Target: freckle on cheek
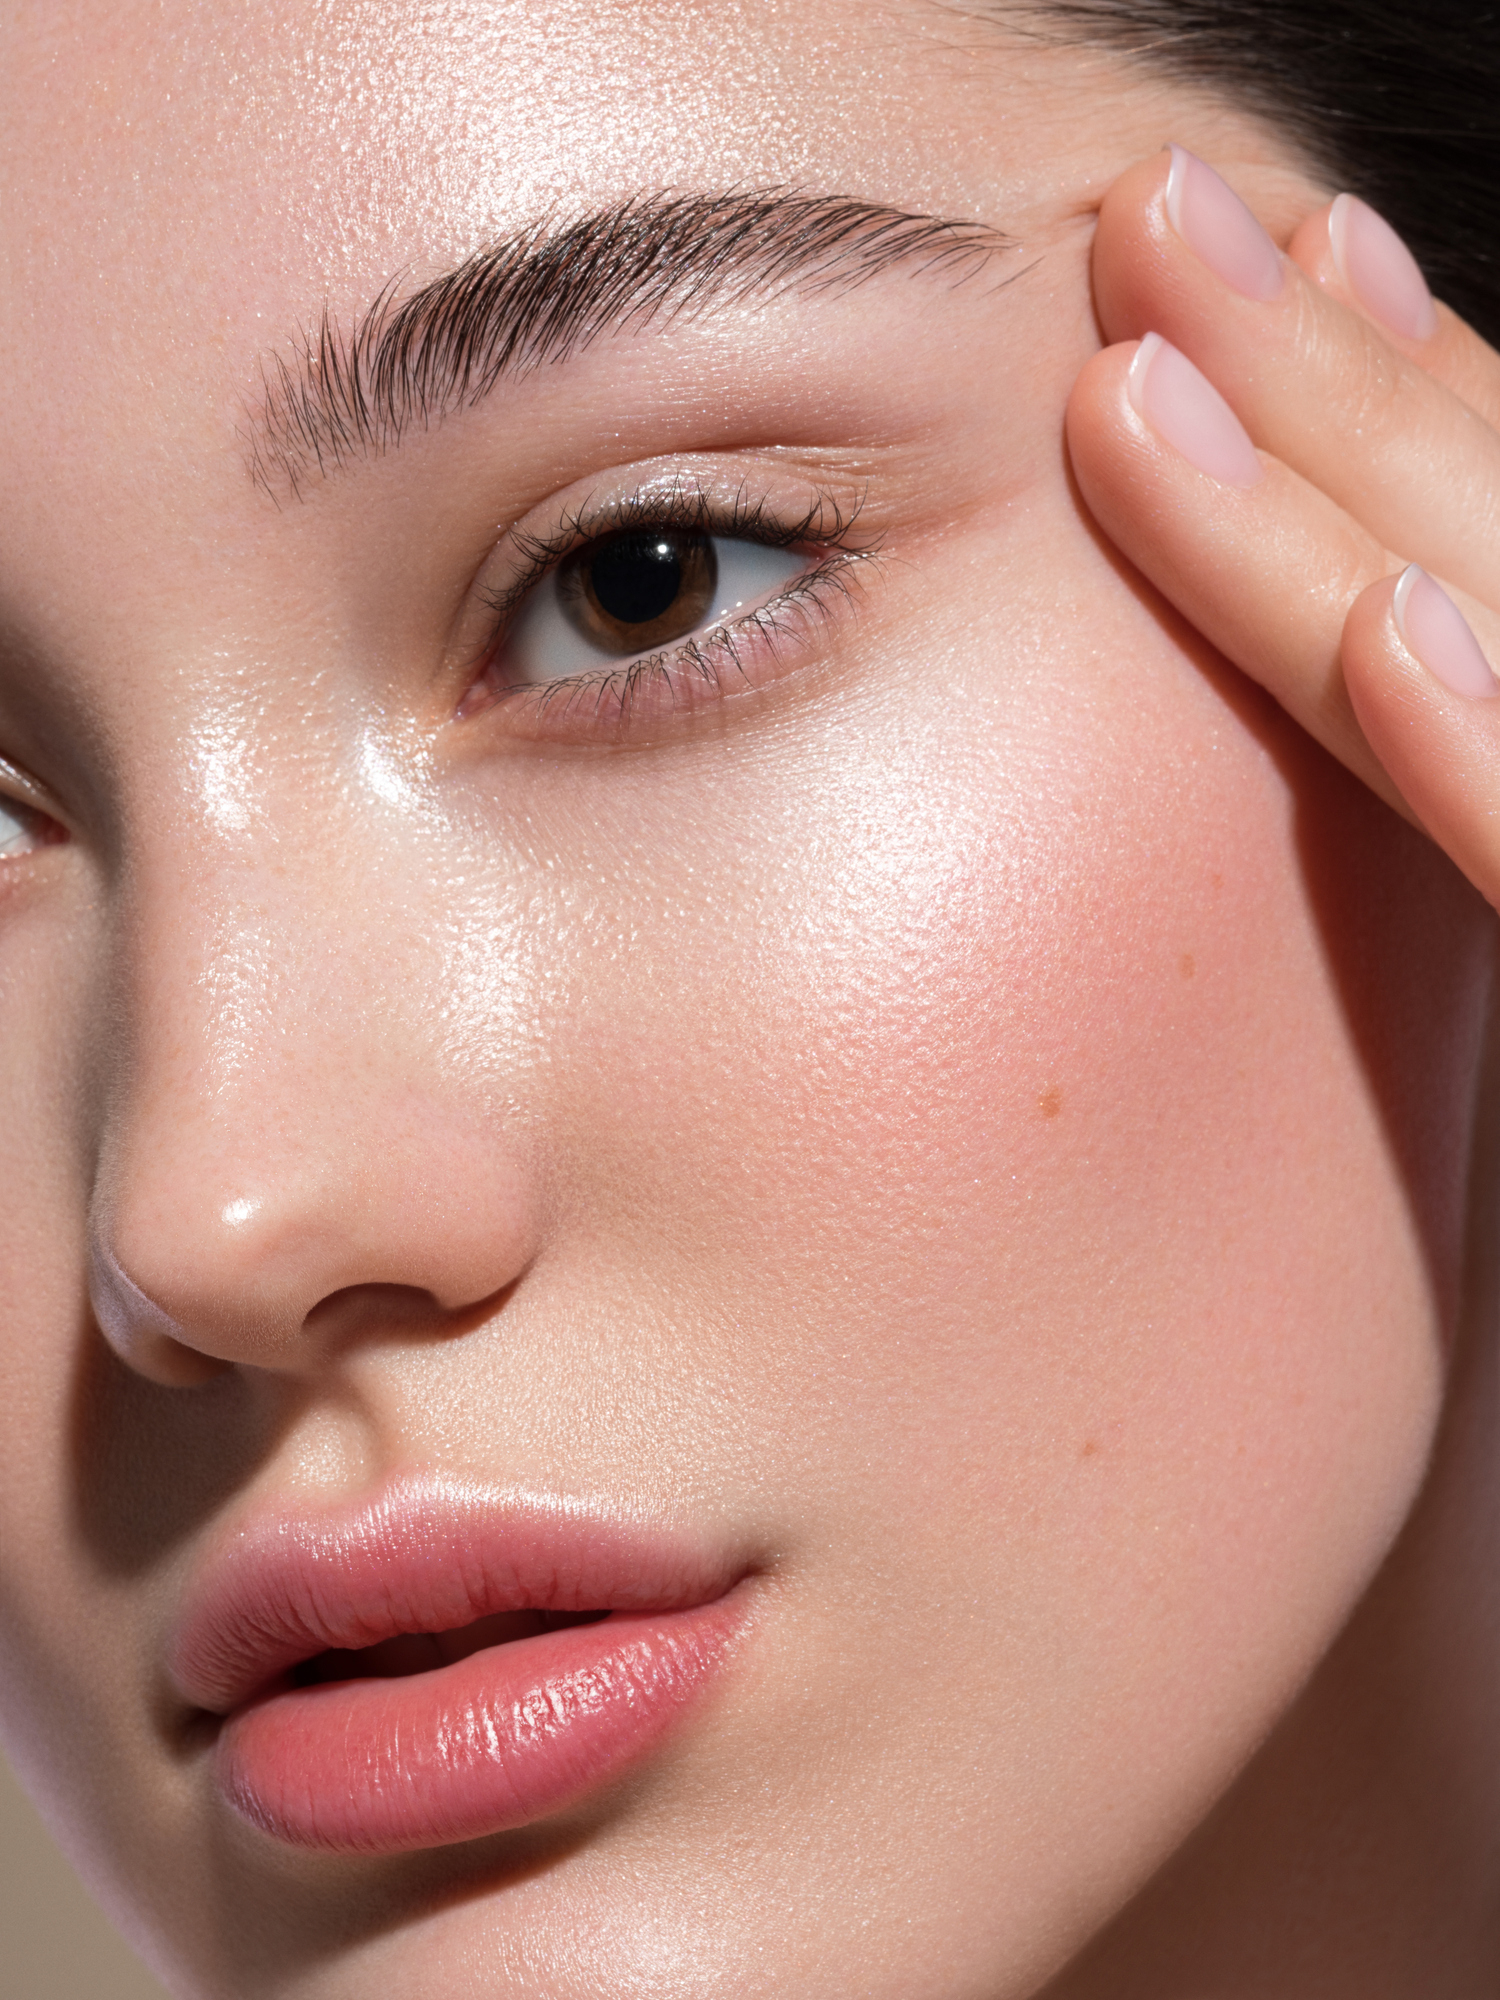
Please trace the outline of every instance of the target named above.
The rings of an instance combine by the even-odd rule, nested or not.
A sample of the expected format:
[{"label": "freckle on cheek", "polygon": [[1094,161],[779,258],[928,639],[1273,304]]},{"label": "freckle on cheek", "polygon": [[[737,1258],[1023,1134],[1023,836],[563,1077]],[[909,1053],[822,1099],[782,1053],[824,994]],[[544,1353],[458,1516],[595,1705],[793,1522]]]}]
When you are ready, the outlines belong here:
[{"label": "freckle on cheek", "polygon": [[1038,1099],[1038,1108],[1045,1119],[1055,1119],[1061,1112],[1063,1100],[1061,1091],[1055,1087],[1050,1087],[1041,1093]]},{"label": "freckle on cheek", "polygon": [[1194,955],[1184,952],[1179,962],[1180,975],[1185,980],[1190,980],[1195,976],[1196,966]]}]

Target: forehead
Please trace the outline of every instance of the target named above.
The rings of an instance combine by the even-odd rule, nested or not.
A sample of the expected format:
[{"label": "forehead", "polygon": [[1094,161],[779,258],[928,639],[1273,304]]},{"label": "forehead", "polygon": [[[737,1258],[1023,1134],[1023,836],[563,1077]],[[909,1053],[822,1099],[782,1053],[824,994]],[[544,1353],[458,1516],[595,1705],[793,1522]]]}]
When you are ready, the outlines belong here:
[{"label": "forehead", "polygon": [[[12,660],[73,663],[87,677],[102,658],[166,661],[163,634],[196,632],[193,673],[207,671],[206,647],[258,645],[266,615],[267,550],[307,619],[323,617],[300,527],[276,526],[247,473],[246,440],[276,358],[296,354],[324,316],[347,329],[383,294],[402,297],[511,236],[644,196],[781,188],[985,224],[1008,234],[1035,278],[1005,294],[1006,353],[1012,367],[1053,346],[1055,293],[1070,287],[1069,314],[1087,313],[1086,217],[1122,166],[1174,135],[1194,144],[1202,108],[1111,60],[1022,41],[949,0],[652,4],[652,0],[272,0],[210,9],[193,0],[91,0],[63,9],[28,0],[0,23],[0,488],[0,643]],[[809,382],[838,371],[809,322],[800,369]],[[1266,153],[1265,137],[1241,125],[1236,150]],[[1211,108],[1216,143],[1237,122]],[[1071,232],[1073,255],[1051,256],[1059,232]],[[858,311],[882,313],[873,287]]]},{"label": "forehead", "polygon": [[279,0],[205,9],[197,0],[25,0],[0,23],[0,456],[0,613],[12,652],[83,656],[75,631],[88,595],[122,606],[150,582],[153,620],[198,591],[193,550],[214,551],[215,575],[228,575],[236,540],[264,534],[242,444],[267,357],[294,353],[325,312],[348,327],[388,285],[405,293],[514,233],[647,193],[785,187],[993,224],[1024,239],[1042,214],[1075,213],[1140,146],[1140,117],[1117,87],[1095,88],[1097,118],[1079,118],[1078,79],[953,6],[921,0],[658,4],[645,0]]},{"label": "forehead", "polygon": [[1115,150],[1098,119],[1069,118],[1049,62],[950,6],[822,0],[820,5],[650,5],[641,0],[436,0],[204,8],[184,0],[55,8],[36,3],[8,11],[0,73],[0,332],[10,381],[84,421],[110,419],[93,405],[101,378],[169,430],[240,394],[258,353],[283,346],[325,306],[351,314],[392,277],[420,281],[523,225],[646,190],[794,185],[1015,227],[1039,201],[1076,192]]}]

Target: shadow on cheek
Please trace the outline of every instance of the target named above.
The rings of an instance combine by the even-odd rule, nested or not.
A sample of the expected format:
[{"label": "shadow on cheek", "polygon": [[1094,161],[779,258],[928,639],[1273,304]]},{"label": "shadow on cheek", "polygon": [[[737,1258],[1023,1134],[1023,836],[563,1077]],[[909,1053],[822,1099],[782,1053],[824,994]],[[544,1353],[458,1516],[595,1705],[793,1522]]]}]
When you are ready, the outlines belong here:
[{"label": "shadow on cheek", "polygon": [[237,1371],[227,1371],[198,1389],[163,1388],[136,1375],[117,1358],[90,1321],[78,1340],[69,1414],[75,1517],[83,1542],[107,1574],[132,1575],[151,1566],[207,1521],[250,1478],[275,1445],[293,1415],[284,1409],[274,1414]]},{"label": "shadow on cheek", "polygon": [[1470,1156],[1485,1027],[1495,973],[1495,913],[1435,845],[1382,802],[1288,717],[1272,697],[1227,662],[1138,575],[1089,518],[1069,469],[1068,478],[1084,523],[1104,563],[1204,677],[1239,724],[1265,749],[1291,793],[1297,856],[1328,970],[1406,1197],[1445,1334],[1451,1337],[1460,1292]]},{"label": "shadow on cheek", "polygon": [[1277,764],[1292,797],[1296,851],[1327,967],[1413,1220],[1445,1334],[1451,1336],[1459,1300],[1468,1192],[1469,1160],[1495,948],[1494,913],[1446,857],[1301,730],[1262,692],[1230,669],[1209,668],[1225,700]]},{"label": "shadow on cheek", "polygon": [[1093,525],[1073,484],[1081,515],[1103,560],[1183,655],[1192,661],[1236,720],[1272,759],[1291,795],[1296,853],[1329,974],[1405,1194],[1446,1335],[1453,1329],[1461,1282],[1470,1157],[1486,1019],[1491,1001],[1496,935],[1494,912],[1431,841],[1390,809],[1288,717],[1272,697],[1227,662],[1141,578]]},{"label": "shadow on cheek", "polygon": [[1445,1331],[1452,1331],[1459,1301],[1468,1193],[1468,1174],[1484,1027],[1491,992],[1494,922],[1487,905],[1436,848],[1305,738],[1300,755],[1317,767],[1310,780],[1298,783],[1297,843],[1311,902],[1352,1040],[1371,1088],[1423,1248]]}]

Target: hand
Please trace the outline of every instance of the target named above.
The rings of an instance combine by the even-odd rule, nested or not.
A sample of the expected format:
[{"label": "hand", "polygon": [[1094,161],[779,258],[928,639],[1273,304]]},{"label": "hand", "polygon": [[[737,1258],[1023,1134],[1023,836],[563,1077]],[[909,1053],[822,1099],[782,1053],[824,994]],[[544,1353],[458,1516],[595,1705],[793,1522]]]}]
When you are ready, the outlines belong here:
[{"label": "hand", "polygon": [[1110,346],[1083,369],[1069,403],[1067,437],[1080,487],[1100,525],[1131,561],[1219,651],[1266,688],[1306,730],[1443,847],[1491,902],[1500,904],[1500,686],[1489,666],[1500,658],[1500,356],[1429,294],[1403,246],[1374,212],[1345,196],[1301,223],[1284,256],[1219,176],[1176,148],[1127,171],[1104,199],[1093,257],[1097,305]]}]

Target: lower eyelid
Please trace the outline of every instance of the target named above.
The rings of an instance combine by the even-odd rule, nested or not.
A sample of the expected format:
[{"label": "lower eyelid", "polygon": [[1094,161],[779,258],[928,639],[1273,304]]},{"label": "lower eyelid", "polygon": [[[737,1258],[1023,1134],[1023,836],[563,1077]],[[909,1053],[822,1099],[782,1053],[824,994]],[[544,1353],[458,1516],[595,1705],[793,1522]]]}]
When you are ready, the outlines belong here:
[{"label": "lower eyelid", "polygon": [[781,666],[780,642],[798,643],[797,623],[810,629],[832,610],[836,599],[849,597],[847,573],[870,559],[872,551],[844,551],[810,562],[779,595],[653,654],[615,663],[608,668],[544,681],[499,686],[497,698],[515,703],[523,734],[560,735],[585,740],[720,703],[728,695],[750,690],[781,674],[765,671],[770,656]]}]

